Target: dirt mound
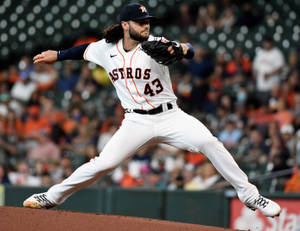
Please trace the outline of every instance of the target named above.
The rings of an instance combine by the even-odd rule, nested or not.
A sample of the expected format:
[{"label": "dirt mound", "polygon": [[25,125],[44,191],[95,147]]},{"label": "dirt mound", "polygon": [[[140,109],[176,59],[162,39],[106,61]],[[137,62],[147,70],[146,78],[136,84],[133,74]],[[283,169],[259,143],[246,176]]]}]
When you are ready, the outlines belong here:
[{"label": "dirt mound", "polygon": [[150,219],[146,218],[139,218],[123,216],[110,215],[87,213],[74,212],[57,210],[44,210],[13,207],[0,207],[0,230],[11,231],[27,230],[34,231],[69,231],[67,230],[76,231],[94,230],[117,231],[161,231],[218,231],[231,231],[228,229],[220,228],[174,222]]}]

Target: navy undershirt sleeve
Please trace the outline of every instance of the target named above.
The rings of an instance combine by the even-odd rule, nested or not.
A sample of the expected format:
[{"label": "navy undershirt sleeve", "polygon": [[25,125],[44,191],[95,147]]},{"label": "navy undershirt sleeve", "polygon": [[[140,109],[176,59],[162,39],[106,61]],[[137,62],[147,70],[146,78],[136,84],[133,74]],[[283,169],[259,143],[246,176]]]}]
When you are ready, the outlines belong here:
[{"label": "navy undershirt sleeve", "polygon": [[64,50],[59,50],[57,54],[57,59],[60,60],[79,60],[83,59],[83,55],[86,49],[90,43],[87,43],[77,46]]},{"label": "navy undershirt sleeve", "polygon": [[185,43],[189,48],[186,55],[184,57],[188,59],[192,59],[194,56],[194,50],[193,46],[189,43]]}]

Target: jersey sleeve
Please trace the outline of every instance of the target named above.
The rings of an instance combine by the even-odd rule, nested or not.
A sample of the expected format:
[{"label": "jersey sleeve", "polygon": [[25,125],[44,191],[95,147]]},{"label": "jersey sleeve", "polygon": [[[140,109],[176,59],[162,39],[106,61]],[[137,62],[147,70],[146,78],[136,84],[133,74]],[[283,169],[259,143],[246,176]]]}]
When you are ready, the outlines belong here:
[{"label": "jersey sleeve", "polygon": [[103,55],[107,49],[106,48],[107,43],[106,43],[104,39],[101,40],[96,42],[90,43],[88,47],[86,49],[83,55],[84,60],[92,62],[99,65],[102,65],[104,60],[102,60],[104,57],[104,55]]}]

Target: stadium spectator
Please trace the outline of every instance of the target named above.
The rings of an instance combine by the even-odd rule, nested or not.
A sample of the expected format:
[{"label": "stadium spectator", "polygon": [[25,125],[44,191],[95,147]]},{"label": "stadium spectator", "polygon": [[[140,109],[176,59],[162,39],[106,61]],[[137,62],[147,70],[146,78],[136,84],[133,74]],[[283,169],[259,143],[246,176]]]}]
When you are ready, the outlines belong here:
[{"label": "stadium spectator", "polygon": [[51,177],[49,173],[48,172],[44,172],[41,177],[41,187],[48,187],[54,184],[53,183],[53,182]]},{"label": "stadium spectator", "polygon": [[38,160],[36,162],[35,160],[34,166],[33,175],[36,176],[41,177],[46,170],[47,172],[47,166],[45,162],[45,165],[42,161]]},{"label": "stadium spectator", "polygon": [[7,116],[1,118],[1,115],[0,118],[0,163],[7,163],[11,164],[15,163],[20,160],[22,160],[25,156],[25,149],[23,141],[23,124],[20,118],[17,117],[14,111],[10,110],[9,109]]},{"label": "stadium spectator", "polygon": [[285,144],[285,145],[289,151],[291,158],[293,158],[294,159],[296,155],[296,136],[294,134],[294,126],[293,128],[292,124],[286,124],[281,127],[280,132],[282,136],[283,140]]},{"label": "stadium spectator", "polygon": [[287,105],[288,108],[292,108],[294,103],[294,98],[296,94],[294,82],[293,84],[293,75],[287,80],[282,82],[281,87],[280,97],[286,101]]},{"label": "stadium spectator", "polygon": [[274,112],[274,110],[275,112],[278,106],[278,102],[281,97],[281,90],[279,82],[278,84],[275,84],[272,88],[268,102],[269,109]]},{"label": "stadium spectator", "polygon": [[279,83],[280,79],[280,75],[282,71],[284,64],[284,57],[282,53],[279,49],[274,46],[272,38],[266,36],[263,41],[263,47],[257,53],[254,59],[253,66],[253,70],[255,75],[256,81],[257,98],[264,102],[267,102],[269,95],[271,90],[274,85]]},{"label": "stadium spectator", "polygon": [[30,76],[30,75],[32,72],[34,68],[31,58],[28,56],[25,56],[21,57],[21,58],[18,63],[19,75],[20,73],[21,78],[25,76]]},{"label": "stadium spectator", "polygon": [[33,138],[33,139],[39,136],[40,132],[43,130],[47,132],[50,132],[51,130],[51,126],[44,120],[40,117],[40,107],[38,106],[30,106],[28,109],[28,118],[25,120],[24,125],[24,133],[25,138],[29,139]]},{"label": "stadium spectator", "polygon": [[292,113],[288,108],[287,102],[282,98],[281,97],[278,101],[277,106],[277,112],[273,115],[274,120],[278,122],[280,128],[284,125],[293,123],[294,118]]},{"label": "stadium spectator", "polygon": [[218,11],[215,3],[214,2],[210,2],[205,6],[200,6],[198,12],[196,23],[197,28],[202,29],[208,27],[215,28],[217,25],[217,17]]},{"label": "stadium spectator", "polygon": [[248,149],[247,151],[250,158],[250,156],[252,157],[251,159],[255,161],[259,161],[259,158],[266,157],[269,152],[270,148],[269,146],[265,144],[264,139],[264,138],[261,131],[257,129],[255,129],[251,131],[250,136],[250,140]]},{"label": "stadium spectator", "polygon": [[66,144],[64,144],[64,151],[66,152],[70,152],[73,154],[72,159],[73,157],[73,166],[78,167],[89,160],[88,151],[89,148],[94,148],[93,145],[94,143],[92,135],[92,131],[86,123],[81,123],[77,125],[75,130],[70,140],[70,143]]},{"label": "stadium spectator", "polygon": [[271,112],[269,106],[265,104],[264,104],[260,107],[252,111],[249,111],[248,116],[249,114],[250,122],[251,120],[253,124],[255,124],[260,127],[267,126],[270,122],[274,120],[274,114]]},{"label": "stadium spectator", "polygon": [[226,148],[230,150],[236,148],[243,134],[241,130],[240,129],[236,127],[236,121],[232,120],[233,119],[228,119],[226,123],[225,128],[220,132],[219,137],[220,141],[224,144]]},{"label": "stadium spectator", "polygon": [[152,169],[151,169],[149,173],[147,174],[146,181],[144,183],[144,187],[149,188],[153,188],[164,189],[166,187],[166,183],[167,183],[163,178],[161,174],[159,172]]},{"label": "stadium spectator", "polygon": [[192,185],[193,186],[192,182],[195,176],[195,166],[187,164],[186,164],[185,168],[182,173],[184,180],[184,189],[187,190],[193,190],[193,187],[189,187],[189,189],[187,189],[187,185],[188,186]]},{"label": "stadium spectator", "polygon": [[272,172],[273,172],[286,169],[288,168],[287,161],[290,156],[290,154],[287,148],[286,147],[284,142],[280,134],[275,134],[271,139],[271,145],[270,150],[268,156],[267,171]]},{"label": "stadium spectator", "polygon": [[39,133],[36,137],[38,144],[28,152],[28,158],[31,160],[37,160],[45,162],[54,161],[56,161],[60,159],[60,150],[57,145],[54,144],[49,137],[50,133],[45,130],[41,129]]},{"label": "stadium spectator", "polygon": [[234,25],[236,20],[235,15],[233,9],[233,8],[228,6],[228,7],[225,8],[217,22],[217,27],[218,29],[222,29],[226,31],[230,30]]},{"label": "stadium spectator", "polygon": [[7,80],[10,85],[13,85],[15,82],[20,81],[21,81],[21,76],[18,69],[16,65],[11,65],[9,68],[8,74],[8,78]]},{"label": "stadium spectator", "polygon": [[210,87],[209,92],[208,90],[207,96],[203,104],[203,110],[210,114],[214,114],[215,115],[217,114],[217,110],[219,105],[219,102],[221,91],[214,87]]},{"label": "stadium spectator", "polygon": [[289,53],[288,58],[288,62],[285,68],[285,79],[287,79],[291,74],[295,72],[299,72],[300,68],[299,70],[299,55],[297,51],[295,50],[293,50]]},{"label": "stadium spectator", "polygon": [[8,70],[6,69],[4,69],[0,71],[0,83],[6,83],[6,82],[8,78]]},{"label": "stadium spectator", "polygon": [[79,124],[77,128],[77,134],[73,137],[72,142],[72,147],[73,145],[72,151],[76,153],[78,155],[86,155],[86,148],[89,144],[93,143],[91,134],[92,135],[91,131],[87,125],[88,124],[83,123],[81,124]]},{"label": "stadium spectator", "polygon": [[97,88],[96,82],[94,81],[92,77],[92,73],[90,68],[87,64],[83,64],[81,68],[79,79],[75,88],[76,91],[81,93],[86,92],[90,95],[92,95],[96,92]]},{"label": "stadium spectator", "polygon": [[205,48],[200,46],[196,46],[195,49],[195,55],[193,59],[187,64],[187,68],[192,78],[192,82],[191,101],[190,103],[193,108],[192,109],[192,110],[201,109],[203,103],[204,103],[208,89],[208,80],[210,76],[213,72],[214,68],[213,64],[210,59],[209,56],[208,52]]},{"label": "stadium spectator", "polygon": [[185,185],[185,189],[188,190],[205,190],[210,188],[218,182],[221,178],[219,174],[218,174],[216,170],[213,166],[209,161],[206,161],[199,166],[198,166],[196,170],[196,174],[194,178],[190,182]]},{"label": "stadium spectator", "polygon": [[4,134],[0,134],[0,163],[5,163],[9,162],[13,159],[18,159],[18,157],[22,157],[18,151],[18,137],[11,135],[12,136],[7,136]]},{"label": "stadium spectator", "polygon": [[25,161],[21,161],[23,162],[18,163],[17,167],[17,171],[13,171],[8,173],[8,177],[10,182],[14,185],[25,186],[39,186],[41,185],[41,181],[40,177],[37,177],[30,174],[30,169],[28,165]]},{"label": "stadium spectator", "polygon": [[300,76],[299,74],[300,72],[296,70],[295,70],[288,76],[287,83],[289,86],[290,91],[287,99],[290,107],[292,107],[294,106],[294,102],[291,100],[294,100],[295,95],[300,92]]},{"label": "stadium spectator", "polygon": [[130,174],[128,167],[128,166],[129,165],[125,164],[121,167],[122,171],[122,177],[120,181],[120,186],[124,187],[125,188],[136,187],[140,185],[141,185],[142,182],[140,182]]},{"label": "stadium spectator", "polygon": [[63,70],[59,76],[59,78],[56,84],[58,88],[61,92],[70,91],[75,88],[76,85],[79,79],[79,73],[78,73],[74,70],[72,62],[65,62]]},{"label": "stadium spectator", "polygon": [[234,77],[235,76],[250,76],[251,70],[251,61],[244,53],[243,49],[240,47],[236,47],[233,52],[233,59],[228,62],[226,66],[226,73],[230,76]]},{"label": "stadium spectator", "polygon": [[17,136],[21,136],[23,133],[23,124],[20,118],[18,118],[15,112],[11,110],[8,110],[8,112],[6,116],[4,118],[3,123],[1,123],[1,127],[2,126],[0,130],[5,135],[8,137],[10,137],[13,139],[17,139]]},{"label": "stadium spectator", "polygon": [[167,186],[168,189],[170,190],[183,189],[184,187],[184,178],[182,174],[182,168],[175,168],[172,172],[170,178],[170,180]]},{"label": "stadium spectator", "polygon": [[57,72],[55,68],[51,65],[43,64],[36,64],[38,65],[34,65],[34,68],[30,75],[30,79],[35,82],[39,91],[44,91],[49,89],[52,88],[57,80]]},{"label": "stadium spectator", "polygon": [[[280,134],[280,129],[277,122],[273,120],[272,120],[266,125],[267,127],[266,138],[265,142],[267,145],[271,145],[271,141],[272,137],[278,135],[276,134]],[[262,126],[261,129],[264,129],[265,127],[266,126]]]},{"label": "stadium spectator", "polygon": [[219,81],[218,86],[215,86],[221,88],[224,80],[228,77],[226,72],[226,68],[228,61],[228,57],[229,59],[228,53],[223,49],[219,49],[215,54],[214,72],[215,75],[219,76],[218,81]]},{"label": "stadium spectator", "polygon": [[208,51],[203,47],[201,46],[195,46],[195,54],[193,59],[189,61],[188,66],[188,70],[191,74],[193,78],[198,78],[196,79],[204,80],[208,78],[212,73],[214,68],[213,64],[210,59]]},{"label": "stadium spectator", "polygon": [[10,93],[12,97],[13,98],[21,102],[26,103],[29,101],[34,91],[36,91],[37,87],[37,84],[34,82],[30,80],[29,75],[27,72],[21,72],[21,79],[23,80],[15,82],[12,88]]},{"label": "stadium spectator", "polygon": [[[68,177],[72,174],[73,170],[73,164],[72,160],[71,155],[70,153],[65,153],[65,155],[61,158],[60,162],[60,166],[61,166],[63,171],[62,173],[61,180],[62,180]],[[60,169],[57,170],[60,171]],[[52,171],[51,175],[53,173]]]},{"label": "stadium spectator", "polygon": [[[236,112],[246,112],[246,107],[245,109],[247,102],[248,96],[248,92],[246,88],[247,87],[241,86],[236,90],[236,100],[235,104]],[[248,121],[243,121],[244,123]],[[246,119],[245,117],[244,119]]]},{"label": "stadium spectator", "polygon": [[194,25],[195,23],[195,19],[192,10],[193,9],[190,5],[190,4],[186,2],[182,2],[179,7],[179,11],[176,15],[175,17],[176,17],[174,21],[175,21],[176,26],[177,25],[181,28],[185,27],[187,25]]},{"label": "stadium spectator", "polygon": [[244,168],[253,174],[261,174],[265,173],[267,161],[268,161],[268,155],[270,150],[270,146],[266,143],[263,135],[261,130],[254,128],[254,129],[250,131],[250,134],[249,139],[244,140],[245,143],[243,147],[241,146],[238,153],[237,157],[240,162]]},{"label": "stadium spectator", "polygon": [[[41,108],[40,114],[41,120],[43,120],[45,124],[47,124],[53,127],[56,125],[62,125],[62,124],[65,119],[66,115],[63,111],[56,107],[55,107],[53,99],[49,98],[50,97],[41,96],[39,99],[40,108]],[[55,137],[58,138],[60,137]]]},{"label": "stadium spectator", "polygon": [[[159,183],[156,185],[160,187],[161,187],[164,185],[165,187],[170,178],[170,170],[171,172],[174,168],[174,166],[170,167],[167,166],[167,161],[169,160],[169,156],[173,154],[167,153],[165,153],[159,156],[159,155],[157,156],[157,152],[154,152],[154,156],[155,154],[157,157],[152,158],[151,164],[151,170],[153,174],[155,174],[159,175]],[[164,152],[168,151],[165,149],[160,149],[163,150]],[[159,150],[159,149],[160,148],[156,149]]]},{"label": "stadium spectator", "polygon": [[47,164],[40,161],[36,161],[34,169],[34,174],[32,175],[39,177],[41,180],[41,186],[44,187],[48,187],[53,184],[53,181],[49,173],[48,169],[49,169]]}]

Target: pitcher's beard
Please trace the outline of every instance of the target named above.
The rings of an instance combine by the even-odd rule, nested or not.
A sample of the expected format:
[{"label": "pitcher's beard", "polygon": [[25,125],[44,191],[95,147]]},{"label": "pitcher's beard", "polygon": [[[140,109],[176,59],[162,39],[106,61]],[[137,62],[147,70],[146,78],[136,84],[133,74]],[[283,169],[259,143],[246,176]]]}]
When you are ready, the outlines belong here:
[{"label": "pitcher's beard", "polygon": [[133,27],[129,27],[129,32],[130,38],[136,41],[143,42],[148,40],[149,36],[150,35],[144,36],[143,36],[135,31],[135,30],[131,28]]}]

